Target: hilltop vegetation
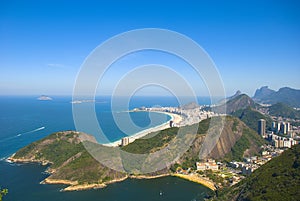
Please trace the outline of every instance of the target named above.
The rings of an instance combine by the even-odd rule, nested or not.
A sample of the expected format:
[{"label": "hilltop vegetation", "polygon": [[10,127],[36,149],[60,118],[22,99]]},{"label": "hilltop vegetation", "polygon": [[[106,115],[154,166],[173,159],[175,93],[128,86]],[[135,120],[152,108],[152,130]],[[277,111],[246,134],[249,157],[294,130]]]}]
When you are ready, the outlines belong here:
[{"label": "hilltop vegetation", "polygon": [[[208,157],[221,160],[225,159],[228,160],[242,160],[244,155],[250,155],[258,153],[260,146],[265,142],[257,133],[250,129],[242,122],[238,119],[234,117],[227,116],[223,130],[217,143],[215,147],[211,153]],[[168,142],[175,138],[177,134],[178,128],[172,128],[161,131],[157,136],[156,134],[153,138],[139,139],[128,145],[122,148],[125,151],[133,153],[151,153],[155,151],[159,150],[167,146]],[[183,166],[184,168],[191,167],[195,167],[195,162],[199,160],[199,153],[203,142],[206,136],[207,131],[209,128],[211,119],[206,119],[199,123],[197,132],[194,140],[191,146],[187,151],[179,160],[177,165]]]},{"label": "hilltop vegetation", "polygon": [[296,145],[290,149],[286,150],[283,154],[273,159],[256,170],[250,176],[243,180],[239,183],[227,189],[223,189],[222,191],[218,193],[219,197],[213,200],[238,200],[236,201],[244,200],[270,200],[279,201],[283,200],[290,201],[299,200],[300,196],[299,185],[300,187],[300,145]]},{"label": "hilltop vegetation", "polygon": [[233,98],[227,100],[227,102],[221,105],[214,107],[213,110],[214,111],[218,113],[223,113],[225,110],[226,107],[226,114],[231,114],[239,110],[249,108],[247,107],[255,108],[259,107],[259,105],[253,101],[250,97],[245,94],[239,94],[241,95],[233,96]]},{"label": "hilltop vegetation", "polygon": [[173,127],[173,128],[166,129],[159,132],[159,134],[155,135],[152,137],[147,136],[147,138],[136,139],[134,142],[129,144],[129,145],[122,147],[122,151],[123,150],[127,152],[138,154],[152,153],[161,148],[165,146],[177,135],[178,129],[177,127]]},{"label": "hilltop vegetation", "polygon": [[276,103],[269,107],[268,106],[268,111],[271,116],[275,116],[279,117],[280,116],[286,118],[296,119],[300,119],[300,111],[293,108],[283,103]]},{"label": "hilltop vegetation", "polygon": [[238,118],[242,121],[249,127],[255,131],[259,130],[258,129],[258,121],[261,119],[265,119],[266,121],[266,125],[267,129],[269,129],[271,128],[272,120],[271,118],[257,111],[257,110],[250,107],[248,107],[244,109],[241,109],[231,114],[234,116]]},{"label": "hilltop vegetation", "polygon": [[78,184],[101,184],[110,180],[123,178],[126,174],[114,171],[102,165],[89,154],[86,150],[79,138],[78,132],[66,131],[62,132],[54,133],[21,149],[13,156],[13,160],[23,162],[39,162],[50,164],[48,171],[52,174],[47,178],[50,180],[64,180],[74,182]]},{"label": "hilltop vegetation", "polygon": [[[123,179],[130,175],[139,175],[139,172],[118,172],[107,167],[101,164],[88,153],[83,144],[79,138],[78,132],[66,131],[52,134],[45,138],[35,142],[21,149],[13,156],[13,160],[21,162],[39,162],[50,165],[48,170],[51,174],[46,181],[64,180],[73,186],[91,184],[104,184],[111,181]],[[222,160],[241,160],[243,156],[251,155],[257,153],[261,144],[264,142],[262,138],[249,128],[241,121],[234,117],[227,116],[223,130],[215,146],[207,157]],[[195,169],[195,162],[199,161],[199,153],[204,140],[207,136],[207,131],[210,126],[213,130],[217,130],[219,125],[210,125],[212,119],[205,119],[198,124],[182,127],[189,136],[194,136],[194,140],[188,150],[177,160],[176,167],[180,166],[185,169],[190,167]],[[152,153],[166,147],[172,141],[177,139],[178,128],[170,128],[159,132],[150,134],[141,139],[138,139],[128,145],[121,148],[124,151],[137,154]],[[145,176],[150,176],[168,173],[170,167],[173,171],[175,166],[172,166]],[[131,169],[133,164],[123,159],[123,167],[125,171]],[[97,149],[105,146],[92,143],[92,146],[96,146]],[[142,166],[144,161],[137,160],[138,166],[133,167]],[[191,128],[196,128],[197,133],[192,133]],[[214,117],[217,122],[219,117]],[[109,157],[107,156],[101,155],[100,157]]]}]

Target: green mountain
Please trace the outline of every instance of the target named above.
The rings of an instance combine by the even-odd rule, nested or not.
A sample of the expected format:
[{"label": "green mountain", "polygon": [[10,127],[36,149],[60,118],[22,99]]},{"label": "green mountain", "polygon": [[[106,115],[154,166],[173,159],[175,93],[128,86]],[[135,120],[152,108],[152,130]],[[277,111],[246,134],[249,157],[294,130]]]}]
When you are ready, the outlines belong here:
[{"label": "green mountain", "polygon": [[263,87],[259,89],[257,89],[253,98],[256,101],[260,103],[270,104],[274,104],[280,102],[284,103],[290,106],[291,107],[300,107],[300,90],[287,87],[280,88],[278,91],[275,91],[270,89],[266,86]]},{"label": "green mountain", "polygon": [[242,121],[249,127],[255,131],[259,130],[258,129],[258,121],[261,119],[265,119],[266,121],[266,125],[267,129],[270,129],[273,120],[268,116],[265,115],[261,113],[255,109],[250,107],[246,107],[248,108],[238,110],[232,113],[232,115],[238,118]]},{"label": "green mountain", "polygon": [[[150,177],[169,173],[169,168],[174,168],[170,164],[165,169],[146,175],[141,175],[137,172],[128,171],[133,162],[125,160],[121,160],[122,166],[128,173],[115,171],[101,164],[87,152],[83,143],[89,143],[97,153],[101,153],[100,157],[110,160],[111,155],[107,153],[107,149],[111,153],[117,148],[107,147],[95,143],[95,139],[91,136],[77,132],[71,131],[65,131],[52,134],[21,149],[11,158],[12,161],[19,162],[37,162],[49,165],[48,171],[52,174],[44,181],[47,183],[60,183],[72,185],[65,190],[86,189],[92,187],[102,187],[111,182],[125,179],[128,177],[139,176]],[[222,132],[215,146],[207,157],[223,160],[240,160],[245,156],[252,155],[258,152],[260,146],[265,141],[236,117],[227,116]],[[208,138],[207,132],[210,126],[213,132],[210,134],[214,137],[216,131],[220,128],[219,117],[214,117],[213,119],[209,119],[202,121],[198,124],[183,127],[188,137],[193,137],[192,145],[188,148],[187,152],[177,159],[177,165],[187,168],[190,167],[195,168],[195,162],[199,160],[199,153],[205,139]],[[151,133],[143,138],[136,140],[128,145],[121,148],[124,151],[137,154],[152,153],[160,150],[176,140],[182,140],[177,136],[178,128],[170,128],[155,133]],[[142,167],[147,164],[147,158],[145,161],[137,159],[135,162]],[[197,133],[191,133],[191,128],[197,128]],[[216,121],[215,125],[210,125],[212,120]],[[106,149],[106,153],[101,151]]]},{"label": "green mountain", "polygon": [[244,109],[250,107],[255,108],[259,107],[259,105],[253,101],[250,97],[245,94],[240,94],[240,95],[233,97],[235,98],[230,99],[225,103],[221,105],[214,107],[212,110],[218,113],[223,113],[225,110],[226,108],[226,114],[231,114],[239,110]]},{"label": "green mountain", "polygon": [[252,156],[256,154],[260,151],[260,145],[265,144],[265,140],[254,131],[241,121],[237,118],[229,116],[226,119],[226,123],[221,134],[219,139],[216,145],[213,149],[209,156],[215,159],[219,159],[229,161],[235,160],[236,161],[242,161],[243,157],[247,157]]},{"label": "green mountain", "polygon": [[79,137],[79,132],[65,131],[63,132],[54,133],[42,139],[32,143],[18,151],[11,159],[16,162],[38,162],[44,164],[49,164],[48,170],[51,174],[47,179],[51,183],[63,183],[75,185],[92,184],[99,184],[103,185],[107,182],[124,178],[126,174],[114,171],[102,165],[87,152]]},{"label": "green mountain", "polygon": [[227,189],[224,189],[220,192],[218,192],[218,197],[213,200],[216,200],[240,201],[245,200],[263,200],[282,201],[280,200],[292,201],[299,200],[300,196],[299,185],[300,187],[300,146],[299,144],[287,150],[279,156],[273,159],[256,170],[248,177],[237,184]]},{"label": "green mountain", "polygon": [[232,99],[233,99],[242,94],[243,93],[239,90],[237,91],[236,92],[234,95],[227,97],[219,102],[219,104],[223,104]]},{"label": "green mountain", "polygon": [[263,114],[257,110],[263,107],[256,103],[250,97],[245,94],[241,94],[239,95],[235,95],[224,104],[220,106],[217,106],[214,111],[219,112],[221,109],[226,107],[227,114],[229,114],[240,119],[242,121],[249,127],[255,131],[259,130],[258,129],[258,121],[261,119],[265,119],[267,123],[267,129],[271,128],[272,120],[268,115]]},{"label": "green mountain", "polygon": [[271,116],[275,116],[279,117],[280,116],[286,118],[296,119],[300,119],[300,111],[293,108],[283,103],[276,103],[269,107],[268,106],[268,111]]},{"label": "green mountain", "polygon": [[[226,119],[225,124],[219,139],[214,147],[208,157],[216,159],[236,160],[240,161],[245,156],[254,155],[252,154],[258,153],[260,147],[265,141],[255,132],[249,128],[241,121],[235,117],[227,116]],[[177,134],[178,128],[172,128],[161,131],[161,133],[151,138],[144,138],[135,140],[134,142],[122,148],[125,151],[133,153],[151,153],[161,149],[167,146],[168,142],[175,139]],[[210,125],[211,119],[207,119],[199,122],[198,130],[192,145],[182,157],[178,160],[178,164],[182,165],[185,167],[194,167],[196,161],[199,161],[199,153],[202,145],[205,138]],[[217,129],[219,125],[211,125]]]}]

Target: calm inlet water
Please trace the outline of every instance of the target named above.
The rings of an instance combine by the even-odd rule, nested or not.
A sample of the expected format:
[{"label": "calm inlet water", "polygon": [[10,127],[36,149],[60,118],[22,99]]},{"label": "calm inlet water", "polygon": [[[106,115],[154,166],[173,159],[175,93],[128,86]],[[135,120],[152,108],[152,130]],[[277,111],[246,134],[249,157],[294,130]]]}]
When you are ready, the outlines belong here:
[{"label": "calm inlet water", "polygon": [[[102,189],[77,192],[59,192],[65,186],[57,185],[40,185],[39,182],[46,178],[45,167],[35,164],[13,164],[7,163],[4,159],[18,150],[32,142],[42,138],[54,132],[65,130],[74,130],[75,128],[72,117],[72,106],[70,97],[54,97],[54,101],[37,101],[35,97],[0,97],[0,160],[0,186],[5,187],[9,189],[9,194],[4,197],[4,201],[35,201],[70,200],[74,201],[105,200],[105,201],[138,200],[203,200],[203,198],[210,190],[200,185],[177,178],[169,177],[150,180],[128,180],[110,185],[106,188]],[[150,114],[146,112],[130,113],[131,120],[138,126],[135,128],[128,128],[126,134],[120,130],[114,122],[110,104],[110,99],[107,97],[101,97],[96,100],[95,106],[97,117],[103,131],[111,141],[117,140],[129,134],[130,135],[147,128],[162,124],[170,119],[169,115],[159,114]],[[175,98],[166,97],[162,98],[137,97],[132,99],[129,105],[130,109],[143,106],[150,107],[155,105],[168,106],[179,106]],[[116,108],[115,118],[123,119],[124,108]],[[201,103],[208,104],[208,99],[201,99]],[[85,132],[93,133],[93,130]]]}]

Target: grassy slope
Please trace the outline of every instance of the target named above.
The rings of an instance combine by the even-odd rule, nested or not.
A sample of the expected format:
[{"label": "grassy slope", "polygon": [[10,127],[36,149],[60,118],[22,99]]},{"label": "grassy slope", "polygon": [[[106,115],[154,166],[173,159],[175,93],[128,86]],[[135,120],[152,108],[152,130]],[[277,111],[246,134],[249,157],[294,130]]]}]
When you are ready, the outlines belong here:
[{"label": "grassy slope", "polygon": [[[226,156],[226,160],[241,160],[245,151],[249,149],[252,154],[257,153],[259,146],[266,142],[256,133],[252,130],[248,128],[245,124],[238,119],[234,117],[227,116],[225,125],[220,139],[217,145],[222,147],[218,150],[213,150],[213,154],[211,157],[220,159]],[[171,128],[163,131],[151,138],[145,139],[141,139],[137,140],[130,144],[122,148],[125,151],[133,153],[150,153],[158,150],[166,146],[170,140],[175,139],[178,129],[179,128]],[[207,119],[199,123],[198,130],[193,144],[181,158],[178,162],[185,167],[193,167],[196,161],[199,161],[199,152],[206,133],[209,127],[210,119]]]},{"label": "grassy slope", "polygon": [[51,162],[50,169],[56,171],[48,178],[55,179],[61,179],[66,180],[77,181],[80,183],[101,183],[107,181],[111,179],[116,179],[125,176],[125,174],[114,171],[102,165],[97,161],[87,152],[85,148],[79,140],[77,134],[73,132],[60,132],[52,134],[45,138],[35,142],[21,149],[15,154],[14,158],[19,159],[30,159],[43,161],[47,161]]},{"label": "grassy slope", "polygon": [[[57,170],[49,177],[53,179],[64,179],[74,181],[78,181],[81,183],[99,183],[113,179],[116,179],[125,176],[125,173],[117,172],[105,167],[96,161],[86,150],[78,138],[78,134],[71,132],[61,132],[52,134],[45,138],[29,145],[23,148],[16,153],[15,158],[23,158],[44,161],[49,161],[53,163],[49,168]],[[252,152],[255,153],[258,147],[261,143],[260,137],[249,129],[243,122],[236,118],[227,116],[226,119],[226,124],[220,139],[217,145],[220,149],[213,150],[212,158],[222,158],[226,155],[227,159],[240,159],[248,148],[253,148]],[[159,132],[155,135],[151,134],[142,139],[139,139],[128,145],[122,148],[124,151],[134,153],[152,153],[163,148],[172,140],[176,137],[178,128],[171,128]],[[211,120],[207,119],[199,123],[197,132],[193,144],[188,150],[178,161],[182,167],[193,167],[199,159],[198,155],[203,141]],[[187,127],[182,128],[188,131],[191,127]]]},{"label": "grassy slope", "polygon": [[249,107],[245,109],[241,109],[231,114],[234,116],[238,118],[243,121],[246,125],[255,131],[259,130],[258,129],[258,123],[259,119],[265,119],[267,124],[267,126],[266,124],[267,129],[271,128],[272,120],[271,118],[262,114],[256,110],[250,107]]},{"label": "grassy slope", "polygon": [[269,114],[273,116],[279,116],[287,118],[296,119],[300,119],[300,111],[298,111],[291,107],[283,103],[277,103],[269,107]]},{"label": "grassy slope", "polygon": [[158,149],[163,147],[176,136],[178,129],[179,128],[174,127],[172,128],[166,129],[161,131],[156,135],[150,138],[149,137],[145,138],[138,139],[136,140],[132,143],[124,147],[121,149],[127,152],[138,154],[151,153]]}]

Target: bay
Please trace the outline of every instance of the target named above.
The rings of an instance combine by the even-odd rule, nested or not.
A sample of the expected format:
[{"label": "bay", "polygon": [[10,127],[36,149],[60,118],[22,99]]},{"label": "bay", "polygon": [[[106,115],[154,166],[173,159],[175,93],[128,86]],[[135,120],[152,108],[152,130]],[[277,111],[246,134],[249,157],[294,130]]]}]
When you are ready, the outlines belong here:
[{"label": "bay", "polygon": [[[0,186],[9,189],[9,194],[4,197],[4,201],[65,200],[85,201],[94,200],[156,200],[203,200],[203,198],[210,190],[204,186],[173,177],[169,177],[147,180],[138,180],[128,179],[122,182],[109,185],[107,188],[77,192],[59,192],[65,186],[59,185],[41,185],[38,183],[48,176],[44,172],[46,167],[41,166],[37,164],[15,164],[6,162],[4,159],[23,147],[54,132],[65,130],[75,130],[72,113],[71,97],[53,97],[53,101],[38,101],[35,96],[17,97],[8,96],[10,97],[0,97]],[[125,114],[124,111],[143,106],[149,107],[156,106],[178,106],[178,101],[173,97],[134,97],[129,101],[128,108],[116,107],[112,111],[109,97],[97,97],[95,103],[83,103],[89,106],[94,105],[99,123],[101,127],[111,141],[117,140],[129,134],[133,134],[141,130],[161,124],[169,120],[170,116],[163,114],[159,114],[151,115],[147,112],[130,113],[130,117],[137,127],[129,129],[129,133],[125,133],[114,123],[115,117],[122,119]],[[208,104],[209,100],[201,98],[202,104]]]}]

